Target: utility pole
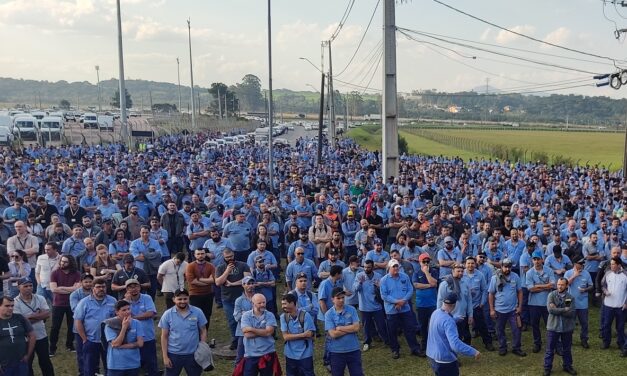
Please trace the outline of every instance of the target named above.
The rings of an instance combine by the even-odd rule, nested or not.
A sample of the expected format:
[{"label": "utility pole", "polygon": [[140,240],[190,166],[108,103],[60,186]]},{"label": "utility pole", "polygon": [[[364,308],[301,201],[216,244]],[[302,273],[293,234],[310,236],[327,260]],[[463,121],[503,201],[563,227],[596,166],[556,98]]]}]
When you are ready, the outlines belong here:
[{"label": "utility pole", "polygon": [[269,146],[268,144],[269,152],[269,182],[270,192],[274,194],[274,177],[273,179],[274,172],[273,149],[273,110],[272,87],[272,47],[271,40],[272,42],[271,23],[271,0],[268,0],[268,15],[267,13],[268,21],[268,59],[269,79],[268,98],[269,140]]},{"label": "utility pole", "polygon": [[382,156],[384,181],[393,176],[397,177],[399,172],[398,131],[397,85],[396,66],[396,37],[395,14],[395,0],[384,0],[383,5],[384,26],[383,45],[383,85],[382,108]]},{"label": "utility pole", "polygon": [[345,107],[344,129],[344,133],[348,132],[348,103],[349,93],[347,92],[344,97]]},{"label": "utility pole", "polygon": [[182,107],[181,100],[181,94],[180,75],[180,67],[179,58],[177,57],[176,59],[177,63],[177,67],[178,85],[178,108],[179,114],[182,110],[181,105]]},{"label": "utility pole", "polygon": [[486,83],[485,102],[485,124],[487,124],[488,120],[488,111],[489,113],[488,106],[489,108],[488,102],[489,84],[489,78],[486,78]]},{"label": "utility pole", "polygon": [[623,167],[623,180],[627,174],[627,116],[626,114],[625,129],[625,139],[624,148]]},{"label": "utility pole", "polygon": [[220,90],[218,86],[217,92],[219,111],[219,115],[221,120],[222,118],[222,108],[221,101]]},{"label": "utility pole", "polygon": [[[153,104],[152,92],[150,91],[149,90],[149,95],[150,103],[151,113],[154,119],[155,116]],[[143,111],[143,103],[142,105],[142,113]],[[143,100],[143,95],[142,98]]]},{"label": "utility pole", "polygon": [[121,135],[122,143],[127,145],[129,149],[133,149],[132,138],[132,133],[128,131],[128,122],[126,108],[126,96],[124,72],[123,52],[122,35],[121,10],[120,5],[120,0],[116,0],[117,6],[118,40],[119,70],[119,95],[121,130]]},{"label": "utility pole", "polygon": [[331,148],[335,148],[336,128],[335,103],[335,99],[333,83],[332,68],[332,53],[331,42],[330,40],[326,43],[328,44],[329,60],[329,78],[328,76],[329,84],[329,91],[330,111],[329,130],[330,142]]},{"label": "utility pole", "polygon": [[200,96],[200,92],[198,92],[196,93],[197,97],[197,101],[198,107],[197,105],[198,110],[198,114],[200,118],[201,112]]},{"label": "utility pole", "polygon": [[98,111],[100,112],[102,111],[101,106],[101,92],[99,76],[99,65],[96,65],[95,68],[97,75],[97,85],[98,103]]},{"label": "utility pole", "polygon": [[321,72],[321,80],[320,99],[319,122],[318,134],[317,155],[317,164],[319,168],[322,164],[323,160],[322,159],[322,139],[324,119],[324,108],[325,110],[324,101],[324,94],[325,78],[325,74]]},{"label": "utility pole", "polygon": [[228,119],[228,108],[227,95],[225,94],[224,106],[225,112],[225,119]]},{"label": "utility pole", "polygon": [[192,58],[191,39],[191,26],[190,19],[187,20],[188,26],[188,34],[189,48],[190,62],[189,60],[190,66],[190,70],[191,92],[190,99],[191,105],[191,114],[192,128],[192,132],[196,132],[195,113],[194,87],[193,74]]}]

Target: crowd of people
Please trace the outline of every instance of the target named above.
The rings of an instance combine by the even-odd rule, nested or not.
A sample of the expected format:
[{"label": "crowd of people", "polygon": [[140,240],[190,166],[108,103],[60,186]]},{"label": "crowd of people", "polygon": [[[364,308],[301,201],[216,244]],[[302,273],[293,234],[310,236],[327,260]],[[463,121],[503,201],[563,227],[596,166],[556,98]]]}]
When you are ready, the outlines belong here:
[{"label": "crowd of people", "polygon": [[[236,353],[234,375],[314,375],[314,339],[324,340],[324,355],[319,360],[332,375],[365,375],[361,355],[377,346],[388,347],[393,360],[404,354],[427,359],[436,375],[458,375],[460,355],[480,358],[480,352],[470,345],[479,337],[484,349],[523,358],[522,333],[530,330],[534,354],[544,350],[544,375],[551,375],[555,353],[563,357],[563,370],[576,375],[572,357],[573,333],[579,331],[579,345],[590,352],[589,332],[599,331],[602,351],[611,348],[613,326],[620,357],[627,357],[624,325],[627,317],[627,202],[622,175],[593,167],[573,167],[436,157],[402,156],[399,175],[383,179],[379,153],[366,151],[349,139],[340,139],[334,149],[325,143],[322,163],[316,161],[316,140],[300,137],[294,146],[274,148],[274,182],[269,181],[266,147],[249,144],[219,149],[204,149],[203,143],[212,133],[192,136],[163,136],[142,152],[132,152],[119,145],[30,147],[17,151],[3,148],[0,159],[0,274],[4,284],[0,316],[0,366],[5,375],[32,375],[35,356],[42,375],[53,375],[63,320],[67,329],[63,348],[75,354],[79,376],[108,375],[170,375],[200,375],[209,365],[207,339],[214,307],[224,314],[230,336],[228,347]],[[589,307],[600,307],[600,327],[589,327]],[[283,340],[283,360],[276,352],[279,333]],[[403,335],[408,348],[402,352],[398,336]],[[155,303],[162,299],[165,310],[158,312]]]}]

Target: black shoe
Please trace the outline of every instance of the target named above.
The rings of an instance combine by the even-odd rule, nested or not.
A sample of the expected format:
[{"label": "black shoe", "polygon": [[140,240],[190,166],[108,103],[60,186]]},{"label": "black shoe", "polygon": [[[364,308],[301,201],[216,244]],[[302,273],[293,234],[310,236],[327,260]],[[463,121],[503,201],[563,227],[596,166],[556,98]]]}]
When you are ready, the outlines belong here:
[{"label": "black shoe", "polygon": [[426,357],[426,353],[423,351],[419,350],[416,350],[412,351],[412,353],[413,356],[422,357],[422,358]]},{"label": "black shoe", "polygon": [[519,349],[515,349],[517,350],[512,350],[512,353],[521,357],[525,357],[527,356],[526,352],[523,351]]},{"label": "black shoe", "polygon": [[584,349],[588,349],[590,347],[587,340],[582,340],[581,344]]},{"label": "black shoe", "polygon": [[66,348],[68,352],[76,353],[76,349],[72,346],[73,347],[68,347]]},{"label": "black shoe", "polygon": [[472,337],[473,338],[477,338],[481,335],[479,333],[475,331]]},{"label": "black shoe", "polygon": [[543,376],[550,376],[551,374],[551,370],[549,369],[544,369],[544,371]]},{"label": "black shoe", "polygon": [[495,351],[495,349],[492,343],[489,343],[485,345],[486,350],[489,351]]},{"label": "black shoe", "polygon": [[55,357],[56,353],[57,352],[52,350],[50,351],[49,352],[49,356],[50,358]]},{"label": "black shoe", "polygon": [[230,350],[236,350],[238,345],[237,342],[238,341],[234,341],[233,343],[232,341],[229,347]]},{"label": "black shoe", "polygon": [[400,355],[398,351],[393,351],[392,354],[392,358],[395,359],[399,359],[400,357]]},{"label": "black shoe", "polygon": [[620,357],[627,357],[627,350],[623,350],[621,353]]},{"label": "black shoe", "polygon": [[499,355],[501,356],[505,356],[507,354],[507,350],[505,349],[499,349]]},{"label": "black shoe", "polygon": [[539,345],[534,345],[533,349],[532,350],[533,353],[539,353],[541,349],[541,346]]},{"label": "black shoe", "polygon": [[609,344],[602,344],[601,347],[602,350],[608,349],[609,348]]},{"label": "black shoe", "polygon": [[571,366],[572,367],[567,367],[563,368],[564,372],[565,372],[571,375],[577,375],[577,373],[575,369]]},{"label": "black shoe", "polygon": [[556,349],[556,351],[555,351],[558,356],[563,356],[563,350],[561,349]]},{"label": "black shoe", "polygon": [[215,306],[219,309],[222,309],[223,307],[223,305],[219,304]]}]

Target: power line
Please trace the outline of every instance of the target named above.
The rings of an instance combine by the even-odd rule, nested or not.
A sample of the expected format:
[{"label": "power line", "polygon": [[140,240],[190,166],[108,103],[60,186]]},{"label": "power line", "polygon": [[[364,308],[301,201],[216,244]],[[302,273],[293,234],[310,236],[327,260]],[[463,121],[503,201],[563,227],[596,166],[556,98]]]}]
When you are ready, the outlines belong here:
[{"label": "power line", "polygon": [[594,75],[598,74],[597,72],[593,72],[584,70],[583,69],[573,68],[557,64],[540,61],[527,58],[519,56],[495,51],[487,49],[458,42],[448,40],[430,35],[424,35],[433,39],[467,48],[481,51],[501,56],[524,61],[533,63],[535,64],[553,67],[561,69],[574,71],[587,74]]},{"label": "power line", "polygon": [[615,64],[616,63],[616,59],[606,56],[590,53],[583,51],[563,46],[553,43],[545,41],[526,35],[504,27],[473,15],[454,7],[439,0],[433,0],[433,1],[450,9],[454,11],[481,22],[497,28],[511,33],[530,40],[550,46],[568,51],[611,61]]},{"label": "power line", "polygon": [[378,0],[376,4],[367,26],[357,46],[357,47],[352,56],[344,68],[337,74],[335,74],[335,78],[343,74],[350,65],[354,59],[360,48],[370,27],[377,10],[381,0]]},{"label": "power line", "polygon": [[[352,79],[347,81],[353,81],[358,80],[358,78],[370,71],[370,67],[375,63],[375,59],[382,53],[383,43],[382,38],[379,43],[371,50],[364,60],[365,62],[356,72],[356,73],[352,75]],[[363,78],[360,80],[363,81]]]},{"label": "power line", "polygon": [[329,39],[331,42],[335,40],[339,34],[350,14],[355,2],[355,0],[349,0],[349,1],[342,17],[336,29],[333,33]]}]

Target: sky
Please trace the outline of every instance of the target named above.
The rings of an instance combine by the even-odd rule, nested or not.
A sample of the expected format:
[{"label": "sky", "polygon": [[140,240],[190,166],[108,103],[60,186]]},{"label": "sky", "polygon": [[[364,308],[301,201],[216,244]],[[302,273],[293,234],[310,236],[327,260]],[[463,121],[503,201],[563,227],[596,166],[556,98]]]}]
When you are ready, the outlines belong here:
[{"label": "sky", "polygon": [[[606,96],[622,98],[627,87],[617,90],[607,87],[595,87],[594,73],[614,73],[621,64],[627,68],[625,38],[615,39],[615,29],[627,28],[627,9],[597,0],[535,0],[515,1],[477,0],[442,0],[447,3],[475,16],[534,38],[602,57],[597,57],[571,52],[521,37],[456,12],[431,0],[414,0],[396,4],[396,24],[400,28],[443,35],[448,42],[452,37],[483,43],[482,48],[554,65],[546,66],[458,46],[405,31],[419,43],[397,32],[397,79],[399,91],[434,89],[441,91],[461,91],[487,85],[506,91],[527,92],[584,85],[553,92]],[[194,84],[208,87],[212,82],[237,83],[248,73],[259,76],[265,88],[268,84],[267,19],[267,0],[121,0],[126,78],[177,83],[177,56],[180,60],[181,84],[190,83],[187,19],[191,20]],[[99,66],[101,80],[118,77],[116,0],[0,0],[0,33],[3,47],[0,56],[0,76],[6,77],[53,81],[96,81],[95,65]],[[351,0],[272,0],[273,87],[313,91],[312,86],[320,86],[321,41],[331,39]],[[345,23],[332,43],[333,71],[336,76],[335,89],[342,91],[374,92],[381,88],[382,76],[380,62],[384,0],[377,6],[370,28],[365,30],[379,0],[355,0]],[[324,51],[324,71],[328,69],[328,51]],[[363,36],[363,42],[356,54],[357,45]],[[315,67],[299,57],[309,58]]]}]

